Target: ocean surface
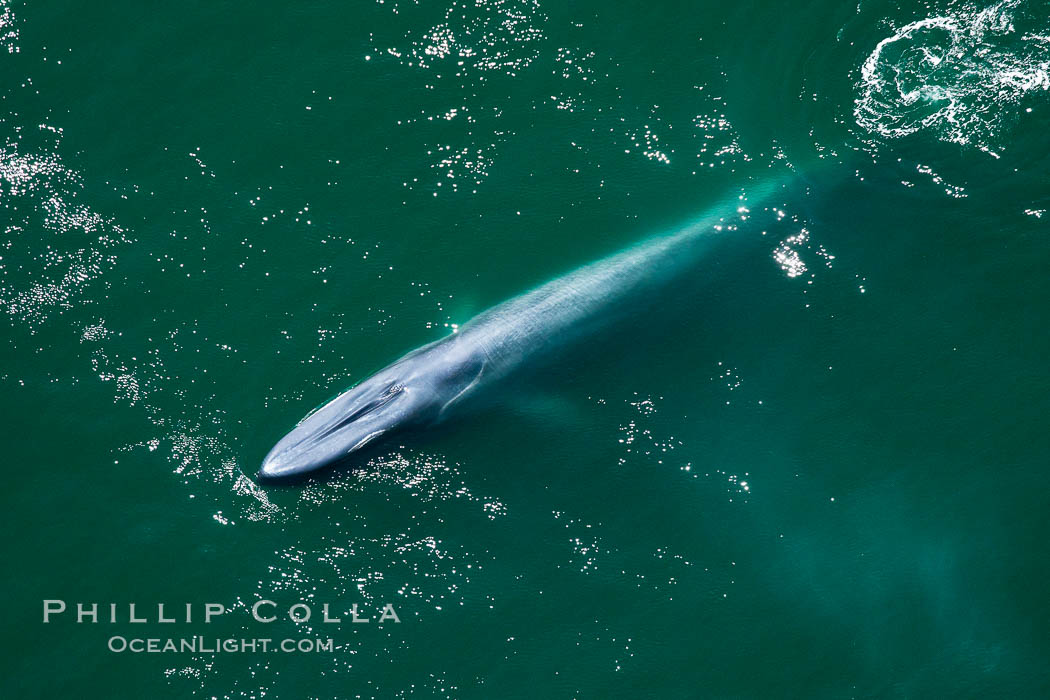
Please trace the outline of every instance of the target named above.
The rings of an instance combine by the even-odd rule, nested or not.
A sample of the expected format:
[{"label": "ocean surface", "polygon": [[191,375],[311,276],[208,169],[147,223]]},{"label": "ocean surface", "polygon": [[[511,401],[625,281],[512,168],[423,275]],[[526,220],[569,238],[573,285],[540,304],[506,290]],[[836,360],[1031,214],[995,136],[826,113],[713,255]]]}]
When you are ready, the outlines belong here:
[{"label": "ocean surface", "polygon": [[[1050,696],[1050,399],[1050,275],[1050,6],[1035,0],[617,2],[522,0],[92,3],[0,1],[0,393],[2,397],[4,617],[0,698],[1009,698]],[[259,485],[254,476],[267,450],[314,406],[496,303],[712,212],[725,212],[720,234],[737,240],[625,315],[629,321],[502,390],[494,407],[440,431],[396,442],[367,462],[294,486]],[[331,652],[112,652],[113,638],[333,640]],[[773,180],[785,185],[772,200],[749,206],[748,193]],[[99,621],[76,623],[76,603],[99,603]],[[43,624],[44,600],[64,600],[68,611]],[[251,617],[256,600],[273,600],[271,624]],[[312,619],[294,623],[285,613],[298,602],[310,605]],[[228,611],[205,625],[207,603]],[[159,622],[158,602],[180,619]],[[149,621],[130,623],[129,602]],[[322,622],[323,604],[341,623]]]}]

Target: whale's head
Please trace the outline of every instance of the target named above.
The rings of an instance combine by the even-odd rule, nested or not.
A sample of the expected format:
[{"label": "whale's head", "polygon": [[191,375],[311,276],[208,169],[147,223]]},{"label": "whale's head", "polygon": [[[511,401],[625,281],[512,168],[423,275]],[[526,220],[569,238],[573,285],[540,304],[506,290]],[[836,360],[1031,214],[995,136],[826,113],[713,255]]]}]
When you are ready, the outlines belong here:
[{"label": "whale's head", "polygon": [[408,355],[314,410],[272,448],[258,472],[261,480],[291,479],[343,460],[405,428],[433,422],[463,390],[479,371],[471,362],[461,363],[433,346],[427,346]]},{"label": "whale's head", "polygon": [[349,457],[365,447],[401,428],[420,421],[427,412],[428,404],[432,403],[428,387],[410,377],[403,377],[392,367],[374,375],[311,412],[290,432],[273,447],[264,460],[259,472],[260,479],[269,480],[296,477]]}]

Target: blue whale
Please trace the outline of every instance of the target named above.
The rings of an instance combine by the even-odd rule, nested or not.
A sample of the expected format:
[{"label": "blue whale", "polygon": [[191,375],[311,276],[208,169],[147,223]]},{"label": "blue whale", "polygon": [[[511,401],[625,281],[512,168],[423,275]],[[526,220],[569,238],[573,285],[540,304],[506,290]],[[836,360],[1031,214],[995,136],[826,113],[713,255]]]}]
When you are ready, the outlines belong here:
[{"label": "blue whale", "polygon": [[261,480],[275,480],[299,476],[338,462],[404,429],[438,425],[474,401],[475,396],[537,358],[548,356],[555,350],[585,338],[632,307],[629,300],[657,292],[657,286],[684,272],[700,273],[696,263],[708,254],[716,241],[730,237],[749,211],[785,186],[775,181],[749,188],[749,194],[732,197],[732,205],[716,209],[694,223],[674,233],[655,238],[559,278],[483,312],[446,337],[416,349],[310,413],[269,451],[258,474]]}]

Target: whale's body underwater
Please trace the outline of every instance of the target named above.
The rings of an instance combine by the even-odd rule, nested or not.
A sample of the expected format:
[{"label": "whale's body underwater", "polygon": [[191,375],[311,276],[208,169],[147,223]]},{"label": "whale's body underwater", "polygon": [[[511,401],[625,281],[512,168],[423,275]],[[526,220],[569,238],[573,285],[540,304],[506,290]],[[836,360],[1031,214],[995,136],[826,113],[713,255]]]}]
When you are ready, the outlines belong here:
[{"label": "whale's body underwater", "polygon": [[[261,479],[272,480],[299,476],[345,459],[364,447],[405,428],[437,424],[454,415],[477,394],[537,358],[548,357],[556,349],[568,346],[622,315],[630,300],[649,293],[683,270],[696,271],[695,263],[745,215],[743,195],[730,205],[675,233],[654,239],[563,276],[479,314],[449,336],[416,349],[310,413],[268,453],[258,474]],[[783,186],[775,182],[752,189],[745,202],[752,208]]]}]

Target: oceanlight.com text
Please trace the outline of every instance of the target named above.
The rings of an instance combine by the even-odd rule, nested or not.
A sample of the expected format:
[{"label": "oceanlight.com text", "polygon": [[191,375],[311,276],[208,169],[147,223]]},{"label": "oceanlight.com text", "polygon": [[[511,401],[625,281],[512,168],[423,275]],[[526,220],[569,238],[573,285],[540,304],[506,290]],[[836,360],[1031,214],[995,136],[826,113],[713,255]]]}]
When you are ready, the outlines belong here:
[{"label": "oceanlight.com text", "polygon": [[127,638],[119,635],[109,638],[107,645],[109,651],[116,653],[270,653],[331,653],[336,650],[332,639],[312,639],[308,638],[275,640],[270,638],[208,638],[201,636],[182,638]]}]

